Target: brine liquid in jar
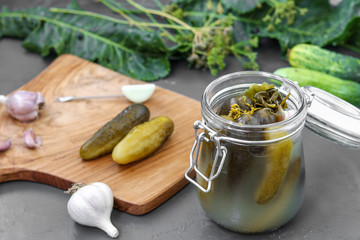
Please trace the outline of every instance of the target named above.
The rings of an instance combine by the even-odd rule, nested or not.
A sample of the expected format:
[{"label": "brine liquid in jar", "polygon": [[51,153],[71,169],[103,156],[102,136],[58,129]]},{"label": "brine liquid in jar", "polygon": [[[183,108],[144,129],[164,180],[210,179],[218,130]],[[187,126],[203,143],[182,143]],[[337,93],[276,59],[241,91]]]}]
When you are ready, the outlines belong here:
[{"label": "brine liquid in jar", "polygon": [[[297,136],[297,139],[289,139],[266,146],[255,147],[230,143],[225,144],[228,150],[225,162],[219,176],[214,180],[210,191],[207,194],[198,189],[199,199],[203,208],[214,221],[223,226],[237,232],[254,233],[274,230],[289,221],[297,212],[301,205],[303,200],[304,182],[304,166],[301,136]],[[199,164],[199,170],[209,176],[215,153],[213,142],[203,142]],[[201,178],[197,180],[204,185]],[[285,156],[289,153],[289,157]]]}]

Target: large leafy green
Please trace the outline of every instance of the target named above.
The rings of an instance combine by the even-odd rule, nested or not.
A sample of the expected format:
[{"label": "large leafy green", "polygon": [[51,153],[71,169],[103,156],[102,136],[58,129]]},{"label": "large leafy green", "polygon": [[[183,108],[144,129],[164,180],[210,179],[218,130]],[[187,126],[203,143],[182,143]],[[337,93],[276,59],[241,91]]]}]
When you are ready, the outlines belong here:
[{"label": "large leafy green", "polygon": [[[243,14],[249,12],[253,10],[265,1],[266,0],[174,0],[173,3],[178,4],[185,10],[190,10],[205,13],[209,11],[208,6],[212,4],[215,8],[216,7],[218,3],[219,3],[227,9],[230,9],[237,14]],[[199,6],[202,6],[200,10]],[[198,11],[201,10],[203,11]]]},{"label": "large leafy green", "polygon": [[216,8],[217,0],[211,2],[212,7],[211,8],[207,1],[197,0],[176,0],[172,3],[178,5],[179,7],[183,12],[183,20],[187,22],[189,24],[195,27],[201,27],[205,25],[212,14],[213,15],[216,10],[213,9]]},{"label": "large leafy green", "polygon": [[[158,7],[180,19],[184,24],[163,17],[161,24],[154,18],[157,14],[135,4],[133,0],[126,0],[129,9],[121,2],[114,0],[97,0],[113,10],[120,10],[136,21],[146,20],[140,24],[135,24],[82,10],[74,0],[68,7],[71,11],[60,11],[56,12],[40,7],[14,11],[3,8],[0,12],[0,37],[16,37],[24,39],[23,45],[26,49],[37,52],[43,55],[70,53],[95,62],[129,76],[142,80],[153,80],[166,76],[170,70],[169,57],[186,58],[192,65],[209,68],[213,74],[225,66],[224,60],[228,53],[233,54],[248,67],[256,69],[256,54],[253,50],[257,45],[257,39],[265,37],[277,39],[284,54],[293,46],[299,43],[309,43],[320,46],[333,45],[341,45],[360,52],[360,0],[344,0],[336,7],[330,5],[328,0],[174,0],[168,5],[164,7],[158,0],[154,0]],[[287,17],[278,19],[269,17],[284,6],[291,6],[296,13],[293,23],[289,23]],[[308,10],[305,15],[301,15],[299,10],[304,8]],[[153,29],[156,24],[160,26]]]},{"label": "large leafy green", "polygon": [[[360,10],[360,1],[356,0],[344,0],[336,7],[332,7],[327,0],[299,0],[295,2],[300,7],[308,8],[308,12],[303,16],[296,16],[294,23],[290,25],[284,20],[280,24],[276,25],[274,31],[268,31],[266,27],[268,23],[260,20],[265,16],[267,9],[266,7],[242,16],[251,19],[259,19],[258,23],[248,23],[253,32],[256,32],[256,35],[260,37],[270,37],[278,40],[283,52],[285,52],[294,45],[300,43],[311,43],[320,46],[325,46],[329,44],[334,44],[344,43],[350,40],[349,36],[353,36],[358,31]],[[356,42],[359,42],[359,37]]]},{"label": "large leafy green", "polygon": [[[304,15],[297,14],[292,24],[288,24],[287,19],[283,19],[279,24],[276,24],[274,30],[268,30],[269,21],[262,21],[270,9],[273,1],[269,0],[245,0],[247,1],[233,0],[229,1],[223,0],[211,0],[215,5],[219,3],[223,4],[226,8],[225,14],[233,14],[240,23],[235,29],[234,34],[238,33],[242,36],[234,36],[238,39],[248,39],[252,36],[273,38],[278,40],[283,53],[286,53],[289,48],[299,43],[309,43],[320,46],[333,45],[343,45],[360,50],[360,36],[359,32],[360,22],[360,1],[356,0],[343,0],[338,6],[334,7],[330,5],[328,0],[296,0],[296,5],[300,8],[307,8],[308,12]],[[198,22],[204,19],[207,14],[204,9],[199,8],[199,2],[205,2],[207,1],[187,0],[178,0],[176,2],[180,8],[184,9],[184,16],[193,16],[189,19],[194,22],[197,18]],[[286,0],[278,0],[278,2],[286,2]]]},{"label": "large leafy green", "polygon": [[232,9],[230,10],[238,14],[243,14],[249,12],[253,10],[265,1],[266,0],[222,0],[221,3],[228,9]]},{"label": "large leafy green", "polygon": [[[136,28],[132,28],[127,25],[103,19],[96,16],[59,13],[52,12],[48,9],[40,7],[23,10],[13,11],[3,8],[0,14],[0,37],[6,36],[24,38],[23,46],[28,50],[38,52],[44,57],[54,52],[58,55],[65,53],[70,53],[95,62],[129,76],[142,80],[154,80],[166,76],[170,70],[170,66],[168,58],[168,50],[159,35],[154,31],[142,31]],[[72,9],[80,10],[77,4],[73,3],[68,7]]]},{"label": "large leafy green", "polygon": [[[348,49],[352,49],[357,52],[360,52],[360,33],[359,28],[360,30],[360,16],[356,16],[347,24],[344,31],[334,40],[334,44],[338,44],[350,48]],[[357,15],[360,15],[360,11],[359,14]]]}]

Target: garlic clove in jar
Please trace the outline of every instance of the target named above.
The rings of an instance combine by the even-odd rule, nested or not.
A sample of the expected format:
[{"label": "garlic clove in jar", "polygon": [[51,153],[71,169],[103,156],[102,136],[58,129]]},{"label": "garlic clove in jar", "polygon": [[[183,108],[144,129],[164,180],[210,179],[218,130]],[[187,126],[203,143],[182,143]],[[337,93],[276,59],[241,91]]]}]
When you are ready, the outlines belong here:
[{"label": "garlic clove in jar", "polygon": [[282,121],[287,119],[291,117],[291,116],[295,114],[295,110],[283,110],[283,109],[280,104],[278,107],[278,111],[276,113],[277,119],[278,121]]},{"label": "garlic clove in jar", "polygon": [[80,188],[72,195],[68,202],[67,207],[69,213],[72,219],[76,222],[83,225],[87,226],[96,227],[101,229],[107,233],[109,237],[115,238],[119,236],[119,231],[115,228],[111,222],[110,217],[113,207],[113,194],[109,186],[104,183],[100,182],[95,182]]},{"label": "garlic clove in jar", "polygon": [[23,134],[23,140],[26,147],[31,149],[38,148],[41,146],[42,142],[41,138],[35,134],[32,128],[29,128],[25,130]]},{"label": "garlic clove in jar", "polygon": [[16,119],[22,122],[29,122],[35,120],[39,115],[39,110],[43,107],[45,102],[43,97],[40,92],[33,92],[29,91],[19,90],[7,96],[0,95],[0,102],[4,104],[9,114]]}]

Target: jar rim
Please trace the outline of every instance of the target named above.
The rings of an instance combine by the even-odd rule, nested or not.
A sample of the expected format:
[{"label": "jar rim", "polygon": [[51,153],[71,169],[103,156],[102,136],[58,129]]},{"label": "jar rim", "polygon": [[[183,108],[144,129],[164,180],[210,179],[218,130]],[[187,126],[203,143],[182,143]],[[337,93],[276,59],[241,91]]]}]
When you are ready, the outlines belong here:
[{"label": "jar rim", "polygon": [[[293,124],[297,125],[301,128],[304,124],[307,111],[307,100],[304,93],[297,83],[290,80],[284,77],[271,73],[260,71],[239,71],[235,72],[221,76],[210,83],[206,88],[203,95],[201,104],[206,113],[213,119],[219,122],[227,128],[236,131],[253,131],[258,130],[264,132],[264,128],[266,132],[267,131],[274,131],[278,130],[283,126],[288,126]],[[211,103],[213,96],[210,96],[211,91],[222,82],[233,79],[247,77],[259,77],[270,78],[279,81],[283,84],[286,83],[291,89],[296,91],[300,97],[300,105],[294,114],[287,119],[279,122],[267,124],[259,125],[240,125],[234,122],[232,122],[223,118],[217,114],[215,112],[212,108]],[[298,123],[299,119],[303,119],[303,121],[300,121],[301,124]]]}]

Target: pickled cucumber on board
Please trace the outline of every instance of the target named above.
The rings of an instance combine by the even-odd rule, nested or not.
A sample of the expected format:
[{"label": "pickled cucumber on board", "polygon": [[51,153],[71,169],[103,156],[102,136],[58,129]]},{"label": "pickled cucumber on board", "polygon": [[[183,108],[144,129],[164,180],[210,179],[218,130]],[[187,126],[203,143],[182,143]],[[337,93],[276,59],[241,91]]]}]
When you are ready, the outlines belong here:
[{"label": "pickled cucumber on board", "polygon": [[80,157],[85,160],[90,160],[106,154],[112,152],[113,149],[120,140],[125,137],[130,130],[137,125],[149,120],[150,113],[148,108],[145,105],[136,103],[129,106],[120,113],[114,118],[97,131],[92,137],[81,146],[80,151]]},{"label": "pickled cucumber on board", "polygon": [[112,153],[112,157],[114,161],[120,164],[125,164],[140,160],[148,156],[160,148],[165,141],[172,133],[174,129],[174,125],[173,121],[169,118],[165,116],[160,116],[152,119],[133,128],[114,148]]},{"label": "pickled cucumber on board", "polygon": [[[290,156],[292,148],[292,142],[291,138],[288,138],[266,146],[266,150],[267,160],[265,173],[263,178],[261,181],[260,186],[256,194],[255,199],[258,204],[265,204],[269,201],[276,195],[282,184],[286,176],[288,169],[290,160]],[[267,140],[280,138],[287,135],[289,133],[282,131],[276,131],[274,132],[269,132],[265,133],[265,139]]]}]

